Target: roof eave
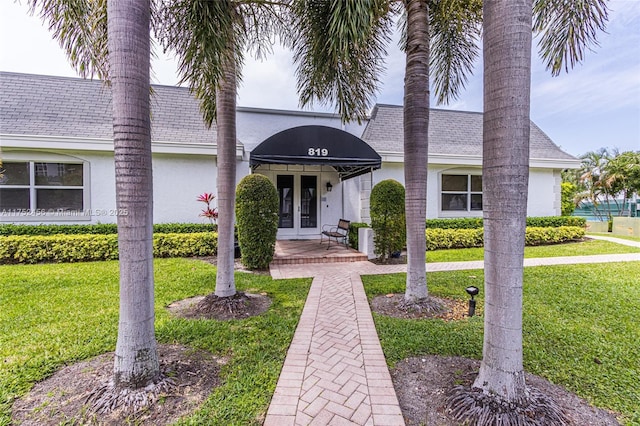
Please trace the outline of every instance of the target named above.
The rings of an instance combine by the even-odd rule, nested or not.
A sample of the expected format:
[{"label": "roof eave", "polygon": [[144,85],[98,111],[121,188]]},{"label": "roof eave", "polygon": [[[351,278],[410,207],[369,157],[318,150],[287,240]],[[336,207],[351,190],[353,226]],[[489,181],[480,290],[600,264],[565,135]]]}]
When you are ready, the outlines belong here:
[{"label": "roof eave", "polygon": [[[0,134],[0,145],[5,148],[28,149],[47,149],[83,151],[105,151],[109,152],[113,151],[113,140],[102,138],[29,135]],[[166,154],[201,155],[206,155],[217,156],[217,144],[209,144],[181,143],[162,141],[152,141],[152,152]],[[236,144],[236,156],[239,160],[243,158],[244,150],[243,144]]]}]

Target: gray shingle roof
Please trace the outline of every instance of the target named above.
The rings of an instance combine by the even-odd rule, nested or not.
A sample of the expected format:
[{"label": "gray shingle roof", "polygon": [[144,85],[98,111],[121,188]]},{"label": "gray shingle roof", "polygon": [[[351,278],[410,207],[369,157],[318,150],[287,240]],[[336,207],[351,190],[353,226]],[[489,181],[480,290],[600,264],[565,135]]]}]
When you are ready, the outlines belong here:
[{"label": "gray shingle roof", "polygon": [[[66,137],[80,137],[104,139],[112,139],[111,92],[101,81],[72,78],[0,72],[0,134],[43,135]],[[151,98],[152,120],[152,140],[165,142],[180,143],[214,144],[216,139],[215,125],[210,129],[205,128],[197,101],[193,98],[187,88],[153,85],[154,93]]]},{"label": "gray shingle roof", "polygon": [[[439,109],[431,109],[429,119],[429,152],[433,154],[482,156],[482,130],[483,124],[482,113]],[[377,105],[374,109],[370,120],[364,132],[362,139],[379,152],[403,153],[403,110],[402,106],[384,105]],[[573,160],[576,158],[560,150],[544,132],[532,122],[531,129],[530,158],[543,159]]]},{"label": "gray shingle roof", "polygon": [[[0,133],[5,134],[23,135],[112,139],[111,102],[111,92],[101,81],[62,77],[0,72]],[[213,145],[216,140],[215,124],[208,130],[204,125],[197,100],[192,96],[187,88],[181,87],[154,85],[151,101],[152,115],[152,141],[160,142]],[[430,154],[482,156],[482,113],[432,109],[430,114],[429,137],[429,150]],[[375,151],[403,154],[403,112],[401,106],[377,105],[362,137]],[[531,133],[531,158],[562,160],[576,160],[573,156],[562,151],[532,122]],[[273,133],[266,130],[264,122],[259,122],[256,137],[250,138],[252,144],[260,142]],[[244,112],[248,120],[238,120],[244,126],[251,126],[255,118],[250,113]],[[252,134],[246,129],[238,129],[239,134]],[[289,119],[291,125],[299,125]]]}]

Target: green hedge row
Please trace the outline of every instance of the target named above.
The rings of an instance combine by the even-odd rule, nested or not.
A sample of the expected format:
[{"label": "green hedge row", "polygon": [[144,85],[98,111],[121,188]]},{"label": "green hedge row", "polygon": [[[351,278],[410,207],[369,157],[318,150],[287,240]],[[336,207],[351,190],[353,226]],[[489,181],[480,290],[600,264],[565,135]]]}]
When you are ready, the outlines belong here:
[{"label": "green hedge row", "polygon": [[[42,236],[47,235],[56,235],[99,234],[104,235],[117,234],[117,224],[111,224],[56,225],[24,225],[4,224],[0,226],[0,236],[21,235],[38,235]],[[154,224],[154,233],[195,233],[210,232],[216,229],[210,224],[182,223],[167,223],[163,224]]]},{"label": "green hedge row", "polygon": [[[118,258],[118,243],[116,234],[102,235],[80,234],[73,235],[27,236],[29,235],[0,236],[0,263],[73,262],[111,260]],[[213,232],[206,232],[202,233],[181,233],[153,234],[154,257],[183,257],[216,255],[217,249],[217,234]]]},{"label": "green hedge row", "polygon": [[[437,229],[426,229],[426,242],[428,251],[443,249],[480,247],[483,246],[483,229]],[[526,227],[525,244],[531,246],[560,243],[579,240],[583,238],[585,234],[585,228],[577,226],[561,226],[557,227]]]},{"label": "green hedge row", "polygon": [[[581,217],[569,216],[547,216],[543,217],[527,217],[527,227],[559,227],[563,226],[582,227],[586,227],[586,219]],[[460,218],[458,219],[430,219],[426,220],[426,229],[475,229],[483,227],[483,218]]]}]

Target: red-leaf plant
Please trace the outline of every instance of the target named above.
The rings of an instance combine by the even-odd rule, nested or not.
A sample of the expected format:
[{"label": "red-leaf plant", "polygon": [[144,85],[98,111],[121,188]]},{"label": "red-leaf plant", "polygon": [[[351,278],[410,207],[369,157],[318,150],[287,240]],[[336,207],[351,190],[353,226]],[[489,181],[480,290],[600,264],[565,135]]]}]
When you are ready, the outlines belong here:
[{"label": "red-leaf plant", "polygon": [[218,212],[216,208],[211,206],[211,204],[215,198],[214,194],[206,192],[198,196],[197,201],[205,203],[207,207],[203,209],[201,214],[198,216],[205,217],[209,219],[212,225],[216,223],[218,216]]}]

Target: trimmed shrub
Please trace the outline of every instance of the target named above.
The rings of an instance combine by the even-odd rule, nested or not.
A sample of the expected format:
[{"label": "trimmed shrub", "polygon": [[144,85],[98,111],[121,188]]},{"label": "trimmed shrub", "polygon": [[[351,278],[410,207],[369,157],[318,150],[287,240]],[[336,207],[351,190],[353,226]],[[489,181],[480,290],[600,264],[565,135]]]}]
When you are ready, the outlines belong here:
[{"label": "trimmed shrub", "polygon": [[[19,235],[59,235],[96,234],[106,235],[111,234],[117,234],[117,224],[95,224],[73,225],[24,225],[4,224],[0,226],[0,236]],[[154,224],[154,233],[198,233],[216,231],[216,225],[208,224],[184,223],[167,223],[163,224]]]},{"label": "trimmed shrub", "polygon": [[[427,229],[426,232],[427,251],[443,249],[479,247],[483,246],[484,240],[483,228],[477,229]],[[582,227],[572,226],[561,226],[559,227],[526,227],[525,244],[531,246],[562,243],[572,241],[577,241],[583,238],[586,230]]]},{"label": "trimmed shrub", "polygon": [[236,215],[238,234],[242,264],[251,269],[266,269],[274,256],[276,237],[278,226],[278,216],[279,198],[276,188],[267,177],[257,174],[253,174],[244,177],[237,186],[236,193]]},{"label": "trimmed shrub", "polygon": [[483,218],[457,218],[455,219],[426,219],[426,229],[475,229],[483,227]]},{"label": "trimmed shrub", "polygon": [[[76,235],[56,235],[34,236],[23,235],[9,236],[0,236],[0,263],[74,262],[112,260],[118,259],[118,243],[116,234],[103,235],[95,234],[80,234]],[[153,238],[155,257],[185,257],[214,255],[217,251],[217,234],[209,232],[207,233],[175,234],[155,234]]]},{"label": "trimmed shrub", "polygon": [[358,232],[359,228],[363,228],[363,227],[367,228],[370,226],[366,223],[356,222],[351,222],[349,228],[348,237],[349,245],[356,250],[358,250],[359,240]]},{"label": "trimmed shrub", "polygon": [[532,246],[550,244],[554,244],[571,241],[576,241],[582,239],[585,234],[585,230],[583,227],[569,226],[561,226],[557,227],[527,227],[525,238],[525,245]]},{"label": "trimmed shrub", "polygon": [[371,192],[370,199],[371,226],[374,231],[374,238],[375,252],[379,254],[382,260],[390,257],[394,252],[398,252],[402,250],[406,244],[405,209],[405,190],[401,183],[391,179],[380,182],[374,186]]},{"label": "trimmed shrub", "polygon": [[527,217],[527,227],[546,227],[544,228],[553,227],[586,227],[586,219],[582,217],[566,216],[547,216],[543,217]]},{"label": "trimmed shrub", "polygon": [[[586,227],[586,219],[581,217],[567,216],[546,216],[544,217],[527,217],[527,226],[534,227],[550,227],[571,226]],[[453,218],[451,219],[430,219],[426,220],[426,229],[475,229],[483,227],[483,218]]]},{"label": "trimmed shrub", "polygon": [[153,235],[154,257],[181,257],[204,256],[211,256],[217,254],[217,233],[211,232],[195,232],[191,233],[169,233],[165,234],[159,233]]},{"label": "trimmed shrub", "polygon": [[478,247],[483,246],[483,228],[469,229],[445,229],[438,228],[434,229],[426,229],[426,243],[427,251],[441,249],[463,248]]}]

